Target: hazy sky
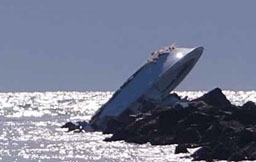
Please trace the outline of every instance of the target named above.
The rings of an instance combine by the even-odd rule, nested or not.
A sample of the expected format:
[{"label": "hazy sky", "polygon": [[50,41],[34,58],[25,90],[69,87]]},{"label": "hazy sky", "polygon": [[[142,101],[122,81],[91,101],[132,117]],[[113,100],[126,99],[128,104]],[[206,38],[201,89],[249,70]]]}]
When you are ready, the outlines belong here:
[{"label": "hazy sky", "polygon": [[203,55],[192,71],[177,89],[182,90],[209,90],[216,87],[239,90],[256,89],[256,51],[256,1],[252,0],[243,1],[229,0],[210,1],[202,0],[173,1],[169,0],[131,0],[127,1],[113,0],[92,1],[78,0],[0,0],[0,91],[24,91],[65,90],[115,90],[146,61],[152,51],[175,42],[176,46],[185,47],[204,46],[205,50]]}]

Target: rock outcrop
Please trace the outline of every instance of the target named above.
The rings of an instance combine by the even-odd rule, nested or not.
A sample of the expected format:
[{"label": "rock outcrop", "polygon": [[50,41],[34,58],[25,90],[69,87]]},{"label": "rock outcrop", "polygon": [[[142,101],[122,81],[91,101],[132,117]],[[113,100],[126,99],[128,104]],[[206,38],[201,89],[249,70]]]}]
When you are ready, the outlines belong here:
[{"label": "rock outcrop", "polygon": [[[232,105],[219,88],[217,88],[202,96],[191,101],[182,101],[178,104],[171,106],[161,106],[144,113],[129,116],[126,123],[121,122],[116,119],[114,119],[109,122],[105,133],[113,134],[110,138],[106,138],[105,141],[117,141],[122,140],[129,142],[140,144],[149,143],[153,145],[161,145],[178,144],[174,153],[186,153],[188,148],[201,147],[196,152],[191,155],[194,160],[204,160],[211,161],[215,159],[220,160],[230,160],[234,161],[245,160],[256,160],[256,107],[255,103],[250,101],[241,106]],[[81,131],[81,129],[78,125],[71,123],[66,123],[65,127],[69,129],[69,131],[76,130]]]},{"label": "rock outcrop", "polygon": [[149,142],[153,145],[159,145],[178,144],[175,153],[186,152],[186,148],[197,147],[202,147],[191,155],[195,160],[212,160],[216,159],[221,160],[256,160],[256,107],[254,102],[248,102],[241,106],[235,106],[234,107],[218,87],[203,96],[188,102],[188,106],[184,108],[177,106],[165,106],[146,113],[133,116],[131,122],[122,127],[117,127],[116,130],[112,128],[113,135],[109,138],[105,139],[105,141],[114,141],[123,140],[127,142],[131,142],[141,144]]}]

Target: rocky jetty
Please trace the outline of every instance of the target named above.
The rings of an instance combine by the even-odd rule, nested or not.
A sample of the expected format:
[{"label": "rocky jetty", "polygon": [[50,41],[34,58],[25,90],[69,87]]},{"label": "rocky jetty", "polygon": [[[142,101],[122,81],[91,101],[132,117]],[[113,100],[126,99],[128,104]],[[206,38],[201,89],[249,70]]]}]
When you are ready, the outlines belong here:
[{"label": "rocky jetty", "polygon": [[[173,106],[163,106],[155,107],[149,111],[134,115],[130,115],[124,122],[114,118],[108,121],[107,128],[103,133],[113,134],[110,138],[106,138],[105,141],[117,141],[121,140],[138,144],[150,143],[153,145],[161,145],[178,144],[174,153],[184,153],[188,152],[187,148],[192,148],[199,147],[199,149],[191,155],[194,160],[204,160],[208,161],[217,160],[229,160],[233,161],[246,160],[256,160],[256,107],[255,103],[250,101],[241,106],[232,105],[223,93],[221,89],[217,88],[196,99],[189,101],[182,100]],[[79,132],[83,129],[88,127],[87,122],[82,128],[80,123],[73,124],[71,123],[67,123],[62,128],[67,128],[71,131],[75,130]]]},{"label": "rocky jetty", "polygon": [[141,144],[149,142],[153,145],[161,145],[178,144],[175,153],[180,153],[187,152],[187,148],[201,147],[196,152],[191,155],[194,160],[205,160],[210,161],[215,159],[220,160],[232,160],[236,161],[241,160],[256,160],[256,104],[250,101],[241,106],[232,105],[219,88],[217,88],[202,96],[192,101],[188,101],[185,107],[181,104],[177,104],[173,106],[168,106],[160,107],[148,112],[130,117],[129,123],[122,124],[114,120],[109,125],[110,127],[106,133],[112,133],[113,135],[109,138],[105,139],[105,141],[115,141],[122,140],[134,143]]}]

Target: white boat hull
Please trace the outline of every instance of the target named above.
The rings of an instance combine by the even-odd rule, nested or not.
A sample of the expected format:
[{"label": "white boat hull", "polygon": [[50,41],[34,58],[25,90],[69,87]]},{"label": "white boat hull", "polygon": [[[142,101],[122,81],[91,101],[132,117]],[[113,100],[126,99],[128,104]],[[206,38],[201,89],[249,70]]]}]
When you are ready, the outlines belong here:
[{"label": "white boat hull", "polygon": [[140,112],[144,102],[149,102],[157,104],[161,104],[168,96],[173,89],[176,88],[185,77],[190,71],[196,63],[200,57],[203,51],[203,47],[198,47],[196,48],[175,48],[173,49],[169,48],[165,51],[160,51],[160,53],[155,53],[147,63],[145,64],[128,79],[114,94],[107,103],[102,106],[92,118],[90,122],[92,126],[98,129],[104,129],[104,126],[107,118],[117,118],[121,116],[126,112],[134,114]]}]

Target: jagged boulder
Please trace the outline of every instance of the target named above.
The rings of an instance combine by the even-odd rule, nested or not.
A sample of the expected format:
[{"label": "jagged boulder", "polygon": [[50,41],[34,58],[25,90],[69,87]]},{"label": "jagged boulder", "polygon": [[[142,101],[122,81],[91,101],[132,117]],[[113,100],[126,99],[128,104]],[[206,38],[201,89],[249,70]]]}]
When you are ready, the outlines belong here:
[{"label": "jagged boulder", "polygon": [[242,107],[242,109],[247,110],[256,110],[256,104],[254,102],[250,101],[246,102]]},{"label": "jagged boulder", "polygon": [[230,102],[222,92],[223,91],[219,88],[216,88],[211,91],[207,93],[201,97],[198,98],[193,101],[203,101],[209,105],[216,106],[226,107],[231,106],[231,103]]},{"label": "jagged boulder", "polygon": [[188,153],[189,152],[186,146],[187,145],[178,144],[180,145],[176,146],[175,150],[175,154],[184,153]]}]

